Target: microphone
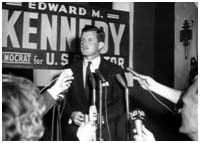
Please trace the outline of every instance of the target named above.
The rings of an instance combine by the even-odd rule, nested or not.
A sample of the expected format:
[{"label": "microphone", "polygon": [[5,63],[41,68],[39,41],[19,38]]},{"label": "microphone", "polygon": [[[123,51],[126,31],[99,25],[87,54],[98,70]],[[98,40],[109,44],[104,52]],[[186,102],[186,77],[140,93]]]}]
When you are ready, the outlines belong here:
[{"label": "microphone", "polygon": [[102,82],[102,83],[106,82],[105,78],[103,76],[97,68],[95,71],[95,72],[99,78]]},{"label": "microphone", "polygon": [[[98,115],[96,106],[95,105],[91,105],[89,109],[89,121],[92,122],[92,127],[96,128],[94,127],[96,127],[97,115]],[[96,141],[97,139],[96,132],[94,132],[93,137],[93,141]]]},{"label": "microphone", "polygon": [[[96,82],[93,74],[91,73],[89,77],[90,77],[90,79],[92,86],[92,104],[89,108],[89,119],[92,123],[93,127],[95,127],[97,119],[97,113],[98,115],[97,110],[95,103],[96,105],[96,88],[95,90],[96,86]],[[93,135],[94,138],[94,141],[96,141],[96,133],[94,133],[94,137]]]},{"label": "microphone", "polygon": [[132,75],[140,78],[138,74],[139,73],[137,73],[132,69],[129,67],[127,67],[127,69]]},{"label": "microphone", "polygon": [[123,78],[120,73],[119,73],[115,75],[116,78],[119,83],[125,88],[127,88],[127,85],[124,79]]},{"label": "microphone", "polygon": [[96,103],[96,82],[93,74],[91,72],[89,75],[90,84],[92,88],[92,104],[95,105]]},{"label": "microphone", "polygon": [[137,109],[133,111],[130,113],[130,117],[132,121],[133,119],[135,126],[136,130],[139,137],[140,138],[142,138],[142,123],[144,119],[145,115],[144,111]]},{"label": "microphone", "polygon": [[102,83],[102,84],[104,87],[109,86],[109,84],[101,73],[97,68],[95,71],[95,72],[97,76],[100,80]]},{"label": "microphone", "polygon": [[127,137],[126,137],[128,142],[129,141],[131,140],[130,137],[130,125],[129,127],[130,122],[129,107],[129,90],[127,85],[124,79],[120,73],[116,74],[115,76],[118,82],[122,85],[125,90],[125,96],[126,110],[127,121],[126,124],[126,133]]},{"label": "microphone", "polygon": [[127,70],[134,76],[140,79],[145,85],[149,85],[146,79],[142,78],[139,74],[129,67],[127,67]]},{"label": "microphone", "polygon": [[92,89],[95,89],[96,87],[96,82],[93,74],[91,73],[90,72],[89,77],[92,87]]},{"label": "microphone", "polygon": [[103,94],[102,96],[103,93],[102,91],[103,87],[102,89],[103,86],[106,87],[110,85],[108,83],[103,76],[97,68],[95,71],[95,72],[97,76],[99,79],[99,140],[102,140],[102,100]]}]

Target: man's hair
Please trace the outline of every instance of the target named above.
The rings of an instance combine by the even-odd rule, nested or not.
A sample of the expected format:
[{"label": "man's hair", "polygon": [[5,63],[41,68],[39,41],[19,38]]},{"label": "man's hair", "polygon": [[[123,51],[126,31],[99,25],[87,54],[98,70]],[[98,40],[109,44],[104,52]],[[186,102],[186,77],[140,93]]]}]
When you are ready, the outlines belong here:
[{"label": "man's hair", "polygon": [[5,130],[3,140],[37,140],[43,135],[44,129],[41,115],[44,110],[45,110],[44,101],[42,97],[39,93],[39,89],[29,80],[23,77],[19,77],[11,75],[3,75],[2,78],[2,123]]},{"label": "man's hair", "polygon": [[95,31],[97,34],[97,38],[99,42],[104,42],[105,38],[105,34],[103,28],[104,27],[97,28],[96,26],[90,25],[85,25],[85,26],[82,30],[82,34],[85,32],[91,31]]}]

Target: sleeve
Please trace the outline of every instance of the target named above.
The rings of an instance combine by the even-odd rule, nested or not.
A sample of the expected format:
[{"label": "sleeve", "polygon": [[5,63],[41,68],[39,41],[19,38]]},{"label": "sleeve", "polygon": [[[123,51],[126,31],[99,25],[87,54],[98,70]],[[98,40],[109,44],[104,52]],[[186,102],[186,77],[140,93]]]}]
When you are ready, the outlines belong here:
[{"label": "sleeve", "polygon": [[49,111],[56,102],[56,101],[47,91],[42,94],[42,95],[44,99],[46,107],[46,108],[42,115],[43,116]]}]

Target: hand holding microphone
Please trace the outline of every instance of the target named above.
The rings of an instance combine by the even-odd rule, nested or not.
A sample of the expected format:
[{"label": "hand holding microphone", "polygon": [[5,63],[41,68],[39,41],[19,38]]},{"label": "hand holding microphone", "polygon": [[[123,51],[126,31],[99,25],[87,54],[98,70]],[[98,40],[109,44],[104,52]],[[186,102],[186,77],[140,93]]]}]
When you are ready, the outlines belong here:
[{"label": "hand holding microphone", "polygon": [[153,90],[157,88],[157,82],[152,78],[148,76],[143,75],[136,72],[132,69],[129,67],[126,69],[133,75],[133,79],[138,81],[142,88],[146,90]]},{"label": "hand holding microphone", "polygon": [[155,139],[152,133],[147,129],[145,127],[143,124],[144,118],[145,118],[145,114],[144,111],[138,109],[134,110],[134,111],[130,113],[130,117],[133,122],[134,120],[135,128],[133,131],[134,133],[138,133],[132,137],[137,141],[155,141]]},{"label": "hand holding microphone", "polygon": [[134,111],[130,113],[130,119],[134,122],[135,126],[135,127],[137,134],[139,140],[142,140],[142,124],[144,123],[142,123],[144,119],[145,115],[145,113],[141,110],[138,109],[134,110]]},{"label": "hand holding microphone", "polygon": [[72,69],[66,69],[62,71],[62,72],[57,79],[54,85],[49,89],[48,88],[48,92],[52,95],[54,99],[58,99],[60,95],[60,93],[64,92],[65,90],[69,88],[71,84],[73,79],[74,79],[73,74],[71,70]]},{"label": "hand holding microphone", "polygon": [[[133,135],[135,136],[133,137],[135,140],[136,141],[155,141],[154,135],[143,125],[142,126],[142,138],[137,135]],[[136,133],[136,129],[134,129],[133,132]]]}]

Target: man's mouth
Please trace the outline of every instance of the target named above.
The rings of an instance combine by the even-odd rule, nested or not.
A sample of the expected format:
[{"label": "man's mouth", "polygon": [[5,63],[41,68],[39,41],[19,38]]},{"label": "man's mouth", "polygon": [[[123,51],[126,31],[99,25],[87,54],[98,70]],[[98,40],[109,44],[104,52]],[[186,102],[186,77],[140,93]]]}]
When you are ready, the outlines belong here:
[{"label": "man's mouth", "polygon": [[86,47],[81,48],[84,50],[88,50],[90,48]]}]

